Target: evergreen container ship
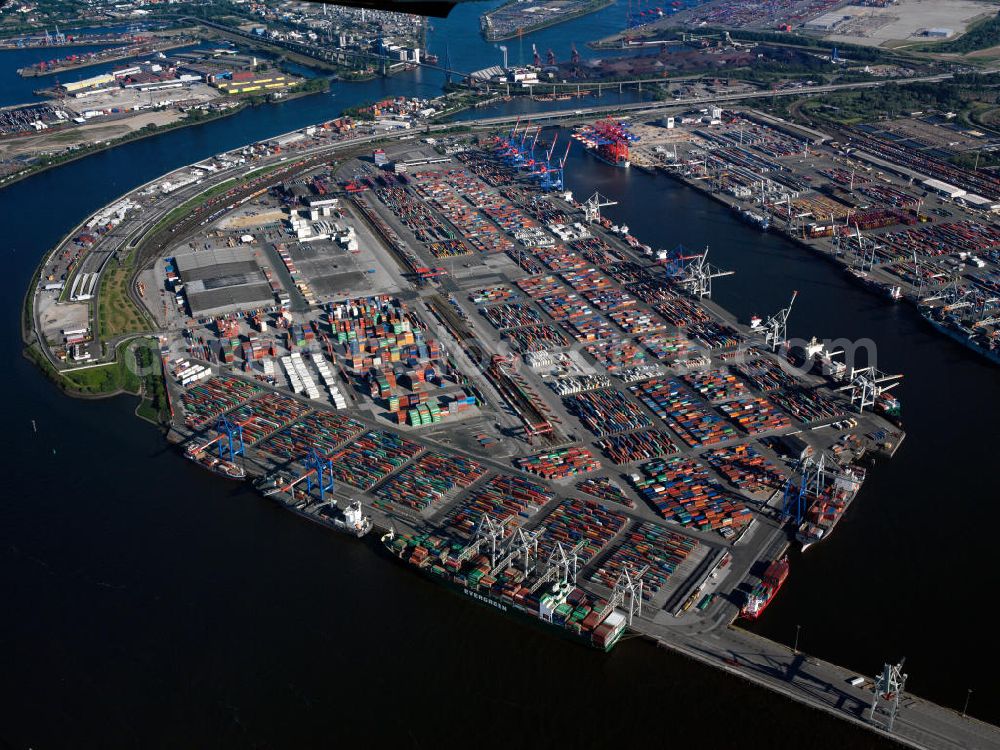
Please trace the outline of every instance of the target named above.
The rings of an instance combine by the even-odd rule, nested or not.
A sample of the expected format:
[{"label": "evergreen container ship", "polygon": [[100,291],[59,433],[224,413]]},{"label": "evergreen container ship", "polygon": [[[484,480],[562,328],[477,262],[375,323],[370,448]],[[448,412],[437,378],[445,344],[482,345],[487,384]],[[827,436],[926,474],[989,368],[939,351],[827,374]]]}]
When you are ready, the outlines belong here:
[{"label": "evergreen container ship", "polygon": [[489,557],[478,552],[478,547],[450,539],[443,534],[397,534],[390,532],[382,537],[383,545],[395,558],[413,568],[433,582],[441,584],[464,597],[503,614],[540,626],[578,643],[607,652],[615,646],[626,630],[626,617],[624,613],[591,596],[568,581],[533,575],[517,568],[512,559],[498,570],[491,570]]}]

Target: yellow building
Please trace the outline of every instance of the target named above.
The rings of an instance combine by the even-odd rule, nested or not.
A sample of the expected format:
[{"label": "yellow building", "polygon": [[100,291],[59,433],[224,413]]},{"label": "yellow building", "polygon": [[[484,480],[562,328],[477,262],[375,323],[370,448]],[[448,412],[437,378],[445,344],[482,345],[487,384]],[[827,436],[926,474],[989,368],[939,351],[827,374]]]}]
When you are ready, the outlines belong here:
[{"label": "yellow building", "polygon": [[228,94],[242,94],[286,88],[294,84],[283,75],[268,75],[263,77],[256,77],[249,80],[222,80],[215,83],[221,92]]}]

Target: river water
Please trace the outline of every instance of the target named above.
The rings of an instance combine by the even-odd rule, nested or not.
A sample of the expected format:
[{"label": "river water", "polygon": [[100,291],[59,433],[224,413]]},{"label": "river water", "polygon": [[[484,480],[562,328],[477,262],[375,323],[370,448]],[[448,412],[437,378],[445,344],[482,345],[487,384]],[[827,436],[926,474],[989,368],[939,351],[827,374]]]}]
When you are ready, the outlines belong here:
[{"label": "river water", "polygon": [[[707,742],[716,747],[882,747],[865,732],[638,641],[624,642],[610,655],[595,654],[467,604],[367,549],[305,523],[244,489],[208,475],[168,448],[156,430],[132,416],[132,400],[86,401],[65,398],[20,356],[19,314],[24,290],[41,256],[79,220],[123,192],[181,164],[330,117],[345,107],[389,94],[434,95],[441,77],[426,72],[350,86],[140,141],[43,173],[0,192],[4,266],[0,287],[6,308],[0,343],[6,364],[7,428],[2,435],[7,487],[0,501],[0,587],[6,607],[0,626],[4,663],[0,675],[0,740],[12,747],[312,746],[374,735],[408,746],[453,745],[477,738],[489,745]],[[608,213],[655,246],[710,246],[714,262],[738,274],[717,282],[715,299],[741,317],[775,311],[799,290],[789,334],[872,338],[882,367],[907,374],[901,395],[909,437],[893,462],[878,465],[834,537],[793,562],[790,580],[755,630],[787,643],[801,624],[801,649],[869,674],[905,654],[912,691],[960,709],[968,687],[975,689],[969,711],[987,720],[1000,721],[1000,696],[988,674],[997,661],[990,646],[994,538],[990,515],[1000,484],[991,466],[998,414],[998,371],[928,329],[911,309],[891,305],[851,285],[838,269],[781,239],[752,230],[709,199],[666,178],[613,169],[577,152],[571,156],[568,184],[582,199],[595,189],[621,202]],[[435,25],[432,50],[446,32],[455,65],[461,27],[475,29],[476,4]],[[582,42],[600,14],[539,34]],[[468,54],[490,47],[467,37]]]}]

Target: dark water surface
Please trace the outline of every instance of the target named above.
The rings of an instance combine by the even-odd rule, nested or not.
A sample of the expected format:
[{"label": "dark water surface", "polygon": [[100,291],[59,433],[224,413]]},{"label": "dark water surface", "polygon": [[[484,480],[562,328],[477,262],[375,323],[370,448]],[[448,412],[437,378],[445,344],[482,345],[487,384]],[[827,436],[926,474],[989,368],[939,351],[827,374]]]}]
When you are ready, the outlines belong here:
[{"label": "dark water surface", "polygon": [[[132,416],[132,400],[84,401],[65,398],[20,356],[19,316],[24,290],[41,255],[82,218],[128,189],[187,162],[336,115],[341,108],[388,94],[435,95],[440,77],[426,73],[336,88],[333,92],[242,112],[232,118],[134,143],[39,175],[1,191],[4,322],[0,336],[8,401],[2,443],[6,481],[0,504],[0,654],[0,745],[14,747],[313,747],[370,736],[409,748],[464,744],[591,747],[635,741],[660,745],[701,741],[712,747],[877,747],[883,743],[855,728],[638,641],[623,642],[611,655],[596,654],[471,605],[374,553],[374,545],[346,540],[294,517],[245,489],[208,475],[167,447],[156,430]],[[793,562],[792,577],[757,629],[787,643],[801,623],[803,649],[873,675],[885,659],[907,655],[912,690],[958,707],[973,686],[972,712],[997,721],[1000,705],[995,686],[983,676],[997,659],[987,646],[993,569],[988,514],[1000,491],[989,461],[997,428],[997,371],[929,331],[909,309],[890,306],[845,282],[839,271],[787,243],[747,228],[711,201],[668,180],[606,167],[577,153],[568,182],[581,198],[595,188],[623,202],[611,214],[652,245],[711,245],[715,262],[739,273],[718,283],[716,299],[742,317],[776,310],[795,288],[801,293],[790,325],[792,335],[869,336],[878,342],[881,365],[908,375],[903,397],[910,439],[892,463],[879,466],[833,538]],[[483,7],[475,4],[436,26],[431,49],[447,30],[454,61],[458,19],[469,27]],[[601,14],[563,26],[565,40],[597,21]],[[469,37],[466,55],[488,46]]]}]

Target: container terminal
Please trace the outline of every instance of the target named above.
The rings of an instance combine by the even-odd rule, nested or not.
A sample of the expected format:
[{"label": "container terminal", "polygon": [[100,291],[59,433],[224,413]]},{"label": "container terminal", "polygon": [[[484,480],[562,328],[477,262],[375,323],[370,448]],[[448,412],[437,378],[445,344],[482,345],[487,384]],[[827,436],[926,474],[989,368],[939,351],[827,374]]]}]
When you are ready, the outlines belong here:
[{"label": "container terminal", "polygon": [[996,145],[994,136],[954,123],[947,113],[928,112],[881,122],[845,126],[829,135],[754,111],[726,111],[719,107],[680,111],[651,121],[630,123],[631,162],[642,170],[664,172],[730,206],[748,223],[760,229],[778,232],[840,264],[858,283],[887,298],[915,303],[929,325],[994,362],[1000,362],[1000,299],[997,282],[1000,259],[1000,237],[995,218],[1000,208],[1000,182],[989,172],[959,167],[952,160]]},{"label": "container terminal", "polygon": [[[172,420],[169,437],[191,461],[233,481],[253,481],[261,494],[310,520],[356,536],[374,527],[384,552],[477,603],[604,651],[634,633],[880,731],[899,713],[893,736],[917,747],[949,746],[934,738],[969,731],[996,744],[995,729],[969,723],[922,701],[919,709],[886,701],[883,678],[852,683],[845,670],[820,662],[795,660],[796,674],[776,680],[756,660],[786,660],[788,650],[730,626],[754,595],[774,584],[774,565],[792,544],[815,544],[827,538],[852,502],[877,502],[864,495],[862,461],[871,454],[892,455],[904,438],[883,380],[870,370],[853,373],[847,387],[787,348],[786,324],[794,303],[763,320],[739,322],[711,300],[711,287],[731,274],[708,263],[710,250],[653,251],[606,216],[611,203],[597,194],[578,201],[565,188],[565,165],[522,152],[517,125],[509,131],[425,141],[391,139],[341,163],[288,146],[281,158],[295,160],[175,221],[169,241],[157,245],[136,281],[135,295],[158,325]],[[86,314],[74,330],[52,303],[42,315],[50,330],[88,339]],[[804,686],[817,679],[832,687],[824,697]]]}]

